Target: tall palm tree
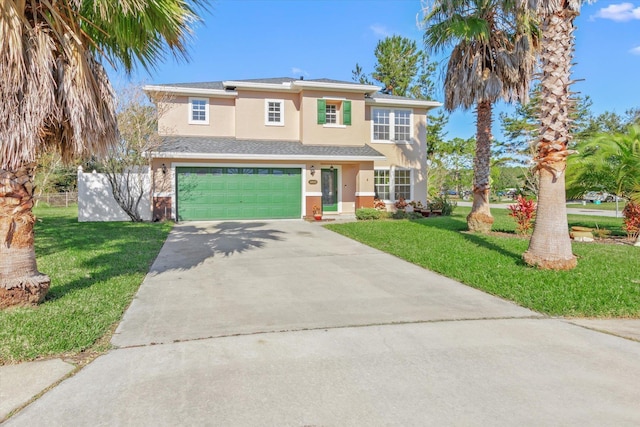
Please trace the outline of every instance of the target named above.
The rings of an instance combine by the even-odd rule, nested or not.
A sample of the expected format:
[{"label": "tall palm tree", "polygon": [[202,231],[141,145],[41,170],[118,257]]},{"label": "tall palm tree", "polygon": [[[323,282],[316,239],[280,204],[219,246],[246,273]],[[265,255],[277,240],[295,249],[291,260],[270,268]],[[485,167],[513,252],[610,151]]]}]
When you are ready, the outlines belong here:
[{"label": "tall palm tree", "polygon": [[206,6],[206,0],[165,0],[161,1],[129,0],[1,0],[0,5],[0,133],[0,308],[42,302],[50,284],[49,277],[38,272],[34,253],[33,178],[35,161],[39,153],[54,147],[66,161],[75,157],[104,154],[117,140],[114,94],[100,60],[107,60],[114,66],[122,66],[128,73],[138,63],[149,70],[168,52],[180,57],[186,57],[186,45],[194,24],[199,20],[196,10]]},{"label": "tall palm tree", "polygon": [[546,269],[566,270],[574,268],[577,264],[577,260],[572,251],[568,228],[566,208],[565,181],[566,157],[573,152],[569,148],[571,136],[571,112],[574,104],[571,97],[571,71],[574,41],[574,20],[579,13],[581,0],[531,0],[530,3],[537,7],[541,23],[542,37],[540,57],[541,67],[541,77],[540,130],[534,159],[539,173],[539,189],[536,222],[529,246],[522,258],[527,264]]},{"label": "tall palm tree", "polygon": [[492,108],[494,103],[499,100],[524,102],[528,100],[529,84],[535,63],[535,50],[537,46],[537,28],[527,15],[527,10],[514,0],[436,0],[424,20],[426,27],[424,41],[430,49],[437,52],[453,46],[446,71],[444,86],[445,92],[445,109],[452,111],[459,107],[467,109],[475,105],[477,117],[476,150],[474,161],[473,207],[467,218],[467,223],[470,231],[489,232],[493,223],[489,205]]}]

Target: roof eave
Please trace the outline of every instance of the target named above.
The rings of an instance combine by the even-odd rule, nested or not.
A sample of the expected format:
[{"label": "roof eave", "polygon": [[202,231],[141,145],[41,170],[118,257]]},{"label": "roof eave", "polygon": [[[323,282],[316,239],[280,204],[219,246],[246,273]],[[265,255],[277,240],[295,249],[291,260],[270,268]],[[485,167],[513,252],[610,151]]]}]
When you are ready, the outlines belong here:
[{"label": "roof eave", "polygon": [[143,85],[143,90],[148,93],[165,93],[181,95],[211,96],[214,97],[237,97],[238,93],[235,91],[216,89],[195,88],[185,87],[154,85]]},{"label": "roof eave", "polygon": [[241,154],[219,153],[195,153],[173,152],[151,152],[151,158],[167,158],[190,159],[203,159],[210,160],[214,159],[227,160],[249,160],[253,161],[260,160],[276,160],[280,161],[287,160],[308,160],[355,161],[378,161],[387,159],[384,155],[376,156],[367,156],[313,155],[293,155]]},{"label": "roof eave", "polygon": [[299,80],[291,82],[293,86],[297,86],[301,88],[333,90],[364,93],[373,93],[378,92],[381,88],[375,85],[371,85],[344,83],[318,82],[314,81]]},{"label": "roof eave", "polygon": [[365,104],[372,105],[401,106],[426,108],[427,110],[436,108],[440,107],[444,104],[434,101],[430,101],[410,99],[401,99],[379,98],[368,98],[365,100]]},{"label": "roof eave", "polygon": [[258,91],[275,91],[294,92],[298,91],[292,87],[291,82],[275,83],[247,82],[248,81],[223,81],[222,83],[225,88],[228,87],[247,89]]}]

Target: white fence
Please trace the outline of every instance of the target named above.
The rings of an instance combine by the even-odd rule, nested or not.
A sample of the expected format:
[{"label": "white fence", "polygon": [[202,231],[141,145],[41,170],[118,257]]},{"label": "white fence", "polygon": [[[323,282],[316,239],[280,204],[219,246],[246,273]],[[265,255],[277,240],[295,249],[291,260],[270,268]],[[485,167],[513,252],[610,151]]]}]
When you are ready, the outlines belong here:
[{"label": "white fence", "polygon": [[[113,197],[111,186],[106,175],[94,172],[90,173],[84,173],[81,167],[79,167],[77,184],[78,188],[78,221],[82,222],[97,221],[130,221],[130,218],[121,208]],[[138,211],[142,219],[149,222],[152,218],[150,196],[150,179],[148,171],[142,171],[140,175],[141,180],[135,179],[136,182],[141,182],[144,189],[142,198],[140,202]]]}]

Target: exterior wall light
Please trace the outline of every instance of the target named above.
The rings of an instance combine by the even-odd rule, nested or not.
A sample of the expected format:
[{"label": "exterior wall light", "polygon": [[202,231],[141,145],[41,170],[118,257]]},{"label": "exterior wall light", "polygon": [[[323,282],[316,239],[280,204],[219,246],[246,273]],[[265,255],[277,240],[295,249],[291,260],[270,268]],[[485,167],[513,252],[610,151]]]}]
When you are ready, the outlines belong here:
[{"label": "exterior wall light", "polygon": [[312,165],[310,168],[310,172],[311,176],[314,176],[316,171],[314,166]]},{"label": "exterior wall light", "polygon": [[162,173],[166,175],[167,171],[167,167],[165,163],[164,162],[161,166]]}]

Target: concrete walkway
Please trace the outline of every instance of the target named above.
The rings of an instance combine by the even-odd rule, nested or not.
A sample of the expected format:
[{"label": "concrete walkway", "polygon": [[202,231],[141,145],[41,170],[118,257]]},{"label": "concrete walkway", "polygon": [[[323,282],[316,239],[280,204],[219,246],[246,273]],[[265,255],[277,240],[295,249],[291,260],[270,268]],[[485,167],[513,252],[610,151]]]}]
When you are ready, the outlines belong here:
[{"label": "concrete walkway", "polygon": [[113,338],[114,349],[64,381],[6,422],[8,426],[217,425],[231,426],[420,425],[640,425],[640,343],[596,331],[559,319],[550,319],[352,241],[312,224],[301,221],[190,223],[175,227]]}]

